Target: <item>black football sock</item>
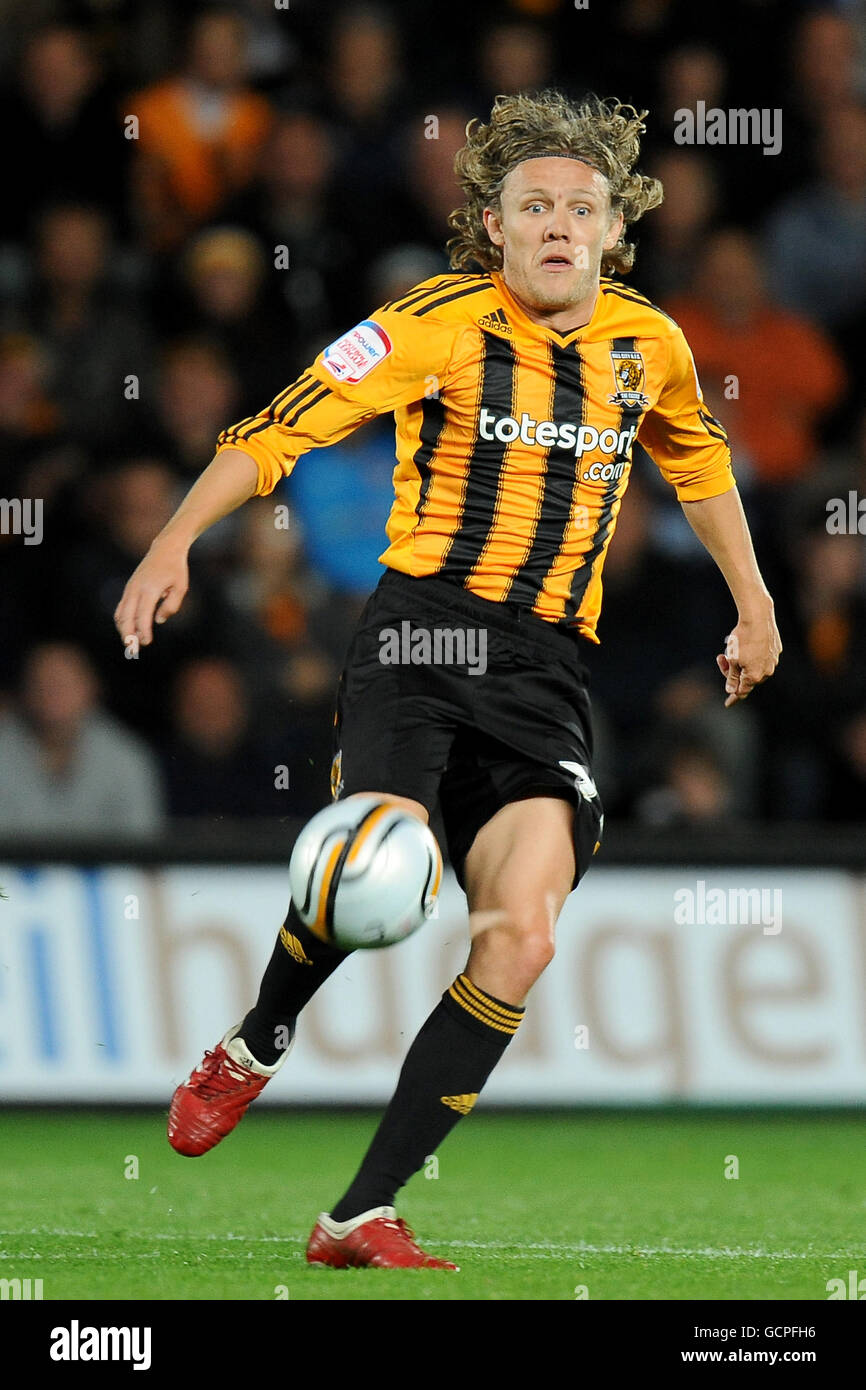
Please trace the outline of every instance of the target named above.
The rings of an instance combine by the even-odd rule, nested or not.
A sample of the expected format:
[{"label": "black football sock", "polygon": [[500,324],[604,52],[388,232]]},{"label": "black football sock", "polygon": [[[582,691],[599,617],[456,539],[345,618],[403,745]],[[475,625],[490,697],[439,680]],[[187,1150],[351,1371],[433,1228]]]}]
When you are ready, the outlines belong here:
[{"label": "black football sock", "polygon": [[427,1161],[461,1117],[471,1110],[479,1094],[522,1020],[524,1009],[506,1004],[482,991],[463,974],[456,979],[419,1032],[406,1057],[396,1089],[354,1181],[330,1214],[334,1221],[345,1221],[373,1208],[392,1205],[397,1191]]},{"label": "black football sock", "polygon": [[270,960],[263,977],[256,1005],[246,1014],[240,1029],[240,1034],[253,1056],[264,1066],[274,1065],[291,1040],[298,1014],[317,990],[350,953],[323,942],[302,923],[294,905],[290,904],[288,915],[280,931]]}]

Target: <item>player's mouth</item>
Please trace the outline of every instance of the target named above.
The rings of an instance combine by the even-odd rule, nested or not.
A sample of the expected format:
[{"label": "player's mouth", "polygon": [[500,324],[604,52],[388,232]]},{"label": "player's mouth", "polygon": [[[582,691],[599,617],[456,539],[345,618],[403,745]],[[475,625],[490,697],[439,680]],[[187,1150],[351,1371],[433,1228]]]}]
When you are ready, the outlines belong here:
[{"label": "player's mouth", "polygon": [[574,264],[571,258],[561,253],[550,253],[541,260],[541,267],[546,271],[553,273],[561,273],[566,272],[574,268]]}]

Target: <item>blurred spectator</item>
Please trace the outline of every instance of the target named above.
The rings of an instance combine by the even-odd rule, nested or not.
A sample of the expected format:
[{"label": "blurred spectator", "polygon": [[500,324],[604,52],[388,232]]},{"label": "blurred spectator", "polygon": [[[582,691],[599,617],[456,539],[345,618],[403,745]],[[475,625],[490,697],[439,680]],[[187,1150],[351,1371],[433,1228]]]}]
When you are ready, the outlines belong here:
[{"label": "blurred spectator", "polygon": [[368,279],[370,287],[367,303],[378,306],[402,297],[417,284],[443,272],[443,256],[423,245],[408,243],[391,248],[376,259],[370,267]]},{"label": "blurred spectator", "polygon": [[[654,726],[658,729],[660,739],[669,738],[671,747],[691,743],[694,747],[705,751],[708,759],[715,761],[726,786],[725,806],[743,816],[753,816],[758,810],[758,794],[762,771],[760,752],[760,732],[754,711],[741,703],[734,713],[725,708],[723,683],[710,652],[715,646],[720,652],[724,647],[724,634],[706,633],[706,656],[701,663],[664,681],[656,695],[652,712]],[[736,613],[731,613],[731,627],[736,620]]]},{"label": "blurred spectator", "polygon": [[353,205],[350,223],[346,215],[350,197],[334,188],[335,141],[325,121],[311,112],[299,110],[278,117],[258,161],[256,178],[245,194],[234,200],[226,210],[226,218],[249,229],[258,239],[265,263],[274,268],[277,248],[287,248],[289,266],[276,272],[277,294],[296,323],[302,323],[309,337],[360,317],[358,278],[368,252],[381,248],[383,216],[387,223],[388,209],[366,199]]},{"label": "blurred spectator", "polygon": [[129,414],[126,390],[130,375],[135,377],[139,389],[147,388],[152,348],[141,307],[127,301],[110,279],[113,251],[109,222],[101,210],[90,205],[59,205],[45,211],[39,223],[33,283],[28,295],[10,316],[37,335],[44,346],[50,366],[51,391],[59,409],[67,438],[93,445],[103,444],[121,431]]},{"label": "blurred spectator", "polygon": [[49,357],[44,345],[31,334],[11,332],[0,334],[0,476],[5,496],[12,495],[19,485],[27,466],[52,443],[56,441],[61,420],[56,402],[49,393]]},{"label": "blurred spectator", "polygon": [[708,129],[706,152],[699,125],[695,134],[697,148],[709,158],[718,188],[720,205],[737,207],[737,221],[753,230],[771,206],[802,177],[802,153],[793,127],[787,89],[778,81],[783,61],[767,62],[766,49],[778,47],[777,27],[784,21],[779,0],[729,0],[723,11],[710,5],[700,10],[683,2],[678,8],[676,30],[685,38],[665,53],[659,65],[658,99],[654,101],[648,90],[649,75],[645,57],[641,76],[636,79],[637,104],[649,106],[646,150],[683,149],[679,112],[704,113],[709,121],[712,112],[751,111],[770,121],[772,153],[765,151],[766,131],[745,138],[728,127],[722,140],[729,148],[721,150]]},{"label": "blurred spectator", "polygon": [[699,375],[712,381],[725,398],[726,413],[747,445],[758,482],[771,485],[783,484],[803,474],[813,463],[819,422],[842,397],[845,386],[844,368],[830,341],[806,320],[777,306],[765,287],[763,267],[752,237],[732,228],[715,233],[706,243],[690,296],[669,300],[665,306],[682,328],[693,352]]},{"label": "blurred spectator", "polygon": [[145,746],[100,708],[94,671],[80,650],[70,645],[47,644],[34,647],[26,663],[18,709],[0,718],[0,834],[5,838],[51,835],[68,841],[96,836],[148,835],[159,829],[162,821],[161,795],[155,759]]},{"label": "blurred spectator", "polygon": [[822,467],[820,478],[822,486],[821,497],[826,498],[829,494],[840,496],[853,488],[862,497],[866,497],[866,405],[861,400],[858,415],[855,419],[845,447],[829,454]]},{"label": "blurred spectator", "polygon": [[257,154],[264,144],[273,116],[267,101],[246,86],[245,31],[239,16],[229,10],[211,9],[197,15],[191,25],[184,70],[128,98],[128,106],[139,119],[139,134],[135,149],[134,194],[138,223],[150,247],[158,252],[174,248],[191,230],[219,212],[226,200],[251,181]]},{"label": "blurred spectator", "polygon": [[668,141],[673,138],[676,113],[683,109],[696,110],[698,101],[705,103],[707,109],[727,106],[727,66],[724,55],[719,49],[700,43],[689,42],[670,50],[661,65],[659,97],[653,114],[655,128],[663,131]]},{"label": "blurred spectator", "polygon": [[0,500],[18,500],[30,536],[0,529],[0,688],[16,682],[24,654],[45,631],[40,622],[45,594],[54,588],[56,565],[55,539],[58,492],[82,467],[72,448],[63,445],[58,408],[48,391],[49,359],[46,349],[32,334],[9,332],[0,334]]},{"label": "blurred spectator", "polygon": [[[257,671],[270,725],[278,729],[285,750],[280,760],[291,767],[291,798],[282,799],[311,813],[327,799],[332,748],[334,705],[339,674],[354,626],[367,595],[358,598],[332,590],[321,571],[311,568],[305,557],[300,527],[293,511],[286,512],[285,502],[262,499],[251,501],[243,511],[237,543],[237,565],[228,590],[233,607],[256,630],[266,634],[270,644],[258,659]],[[286,496],[286,484],[276,496]]]},{"label": "blurred spectator", "polygon": [[833,773],[843,761],[855,768],[859,749],[858,720],[866,706],[866,596],[864,592],[865,539],[857,533],[837,534],[828,531],[826,505],[820,505],[812,519],[789,536],[789,576],[775,597],[785,652],[775,677],[761,693],[761,714],[774,754],[772,814],[796,818],[841,817],[854,811],[849,800],[844,810],[837,804]]},{"label": "blurred spectator", "polygon": [[302,293],[311,298],[317,284],[309,279],[308,268],[315,273],[330,302],[332,316],[327,331],[337,331],[370,311],[360,294],[369,260],[386,245],[407,237],[402,149],[407,96],[401,37],[389,7],[361,3],[346,6],[336,18],[326,46],[324,70],[326,104],[322,108],[330,121],[330,203],[337,213],[325,227],[326,239],[321,250],[314,249],[314,227],[304,227],[304,245],[313,252],[294,264],[301,274],[286,278],[285,291],[295,311],[303,314]]},{"label": "blurred spectator", "polygon": [[[302,472],[314,474],[311,484],[319,495],[331,492],[331,481],[323,488],[323,475],[317,467],[320,455],[330,449],[302,459],[289,484],[283,484],[274,499],[253,499],[242,511],[236,544],[236,565],[228,586],[229,597],[240,613],[269,637],[274,646],[275,659],[280,663],[288,651],[319,646],[332,662],[323,682],[331,695],[358,608],[343,596],[338,600],[330,584],[327,566],[310,565],[303,542],[300,512],[288,508],[283,498],[295,495],[295,481]],[[340,535],[321,536],[316,543],[321,550],[338,548],[341,543]],[[355,499],[349,510],[354,517]],[[367,589],[374,587],[377,575]]]},{"label": "blurred spectator", "polygon": [[[558,23],[555,33],[554,61],[560,82],[577,91],[592,90],[604,94],[614,92],[622,99],[652,108],[655,117],[658,108],[657,87],[664,58],[693,28],[695,7],[690,5],[688,18],[684,18],[679,0],[620,0],[614,5],[593,5],[590,0],[585,9],[579,10],[573,3],[558,7]],[[659,130],[663,122],[654,120],[653,125]],[[532,11],[532,0],[523,8]]]},{"label": "blurred spectator", "polygon": [[824,813],[832,820],[863,823],[866,819],[866,704],[852,718],[843,724],[833,750],[830,769],[829,781],[833,788],[832,797]]},{"label": "blurred spectator", "polygon": [[[647,481],[633,468],[603,571],[604,594],[599,629],[601,649],[588,649],[584,657],[593,665],[593,688],[603,699],[610,719],[622,734],[643,737],[648,712],[664,684],[703,662],[714,676],[714,661],[736,612],[725,585],[703,549],[698,562],[687,566],[658,551],[653,536],[655,510]],[[655,644],[652,659],[647,652],[647,633]]]},{"label": "blurred spectator", "polygon": [[852,105],[836,111],[823,122],[818,139],[818,179],[780,204],[769,220],[766,239],[767,261],[772,284],[782,305],[832,329],[854,323],[861,338],[866,307],[866,110]]},{"label": "blurred spectator", "polygon": [[294,346],[293,321],[274,292],[273,269],[265,260],[260,244],[251,233],[240,228],[222,227],[204,230],[193,239],[183,260],[183,293],[174,298],[173,326],[220,346],[240,389],[235,410],[239,418],[256,413],[282,390],[302,370]]},{"label": "blurred spectator", "polygon": [[816,124],[834,116],[866,94],[861,82],[858,59],[858,36],[851,17],[832,7],[809,8],[800,16],[793,35],[791,68],[793,80],[792,107],[800,118]]},{"label": "blurred spectator", "polygon": [[399,35],[394,21],[384,9],[362,3],[349,6],[336,20],[329,40],[327,70],[328,108],[333,114],[334,126],[340,133],[339,183],[352,193],[371,198],[394,187],[396,175],[393,159],[387,157],[403,104],[404,70],[401,63]]},{"label": "blurred spectator", "polygon": [[550,33],[537,25],[515,19],[492,24],[484,30],[479,58],[481,84],[478,105],[481,110],[488,109],[496,96],[502,93],[534,92],[550,85],[552,78],[552,42]]},{"label": "blurred spectator", "polygon": [[[781,110],[781,149],[771,157],[762,158],[750,177],[745,169],[749,206],[737,212],[753,230],[781,207],[824,179],[821,129],[835,122],[843,108],[862,103],[864,93],[857,79],[857,36],[849,15],[842,15],[843,6],[808,3],[800,14],[780,16],[785,36],[780,45],[774,33],[765,31],[762,51],[760,31],[755,36],[755,46],[747,57],[748,91],[738,91],[733,105]],[[761,55],[771,48],[779,50],[779,61],[769,65]],[[753,5],[764,5],[765,0],[753,0]],[[803,312],[804,304],[792,306]]]},{"label": "blurred spectator", "polygon": [[712,163],[704,154],[672,149],[659,154],[648,172],[661,180],[664,188],[664,201],[647,220],[647,227],[642,239],[634,276],[630,278],[641,291],[659,301],[687,291],[694,277],[718,203],[718,189]]},{"label": "blurred spectator", "polygon": [[[845,527],[850,526],[850,493],[854,491],[857,499],[866,499],[866,407],[861,402],[859,415],[853,422],[852,427],[836,446],[823,452],[814,473],[790,490],[779,513],[777,531],[777,543],[790,549],[791,537],[799,535],[804,525],[804,518],[818,517],[826,510],[827,521],[841,509]],[[866,513],[856,518],[860,523],[862,535],[866,538]],[[864,539],[864,586],[866,590],[866,539]],[[832,530],[838,529],[834,521]]]},{"label": "blurred spectator", "polygon": [[[450,234],[447,220],[451,211],[461,203],[463,197],[454,172],[454,157],[466,140],[465,129],[472,113],[462,108],[446,107],[436,113],[437,126],[430,128],[419,115],[406,130],[405,150],[406,162],[406,187],[410,200],[406,215],[407,239],[418,242],[426,242],[441,252]],[[447,263],[443,256],[442,270],[448,270]]]},{"label": "blurred spectator", "polygon": [[[148,427],[150,449],[168,459],[177,472],[189,483],[207,466],[214,454],[218,435],[226,425],[238,419],[239,385],[225,352],[212,339],[191,337],[173,342],[164,352],[158,374],[158,395]],[[267,404],[267,400],[261,400],[257,409]]]},{"label": "blurred spectator", "polygon": [[171,683],[182,663],[194,657],[218,653],[256,664],[261,642],[228,603],[221,586],[209,571],[205,556],[194,549],[190,564],[190,590],[179,613],[160,629],[155,643],[141,650],[138,659],[126,659],[112,619],[127,580],[178,503],[180,493],[170,469],[158,459],[140,458],[123,463],[89,485],[90,514],[86,528],[75,527],[68,539],[50,609],[45,618],[65,637],[83,645],[101,674],[111,709],[125,721],[148,736],[161,736],[167,727]]},{"label": "blurred spectator", "polygon": [[636,814],[639,819],[657,828],[703,828],[732,822],[734,818],[732,779],[710,747],[698,741],[684,741],[679,737],[668,744],[663,743],[659,753],[658,785],[652,786],[638,800]]},{"label": "blurred spectator", "polygon": [[48,368],[44,348],[33,335],[11,331],[0,336],[0,431],[17,440],[44,439],[54,433],[58,422],[58,411],[46,391]]},{"label": "blurred spectator", "polygon": [[24,239],[34,216],[47,205],[67,200],[98,204],[112,218],[121,217],[126,189],[125,173],[126,142],[123,138],[121,119],[109,102],[92,48],[85,33],[72,25],[50,24],[38,30],[27,42],[22,56],[18,91],[6,97],[1,106],[2,127],[15,150],[14,196],[6,195],[0,208],[0,238]]},{"label": "blurred spectator", "polygon": [[618,800],[608,799],[610,810],[627,810],[652,776],[658,776],[658,757],[651,730],[676,731],[675,738],[691,737],[708,746],[729,771],[737,790],[736,801],[741,810],[753,809],[756,749],[754,724],[748,712],[740,710],[735,721],[724,708],[723,683],[715,664],[716,654],[724,649],[724,637],[736,620],[736,610],[725,585],[706,554],[686,565],[661,553],[653,542],[653,510],[646,482],[633,472],[603,571],[604,595],[599,632],[601,648],[584,654],[592,672],[592,694],[604,710],[611,732]]},{"label": "blurred spectator", "polygon": [[[202,817],[236,818],[295,814],[291,784],[291,768],[281,758],[278,742],[255,733],[249,702],[240,671],[230,662],[220,657],[190,662],[182,668],[175,683],[173,706],[173,734],[162,760],[170,813],[177,817]],[[281,761],[288,774],[280,776]]]},{"label": "blurred spectator", "polygon": [[275,707],[274,716],[284,742],[283,762],[290,767],[290,787],[295,814],[312,815],[327,801],[330,794],[330,776],[333,753],[334,711],[337,692],[337,673],[330,657],[317,641],[298,644],[290,653],[283,669],[280,701]]},{"label": "blurred spectator", "polygon": [[[294,70],[299,58],[299,53],[295,35],[286,23],[284,10],[289,8],[288,3],[283,7],[275,4],[275,0],[235,0],[234,6],[243,20],[246,36],[247,71],[257,85],[265,83],[272,85],[284,80],[287,71]],[[295,11],[299,8],[296,0]]]},{"label": "blurred spectator", "polygon": [[392,425],[378,421],[352,433],[336,445],[316,451],[314,456],[303,460],[289,481],[288,490],[302,525],[310,562],[335,588],[365,599],[383,573],[377,558],[387,546],[385,526],[394,496],[392,477],[396,466]]}]

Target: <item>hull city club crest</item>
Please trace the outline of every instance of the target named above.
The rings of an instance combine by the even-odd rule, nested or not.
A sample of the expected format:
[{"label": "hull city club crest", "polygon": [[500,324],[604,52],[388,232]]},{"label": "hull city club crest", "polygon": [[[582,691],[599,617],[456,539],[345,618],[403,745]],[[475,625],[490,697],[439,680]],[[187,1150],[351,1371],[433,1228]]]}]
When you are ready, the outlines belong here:
[{"label": "hull city club crest", "polygon": [[616,389],[614,394],[608,398],[610,403],[629,408],[644,408],[650,404],[649,398],[644,394],[645,376],[645,366],[641,355],[638,351],[618,350],[611,350],[611,358]]}]

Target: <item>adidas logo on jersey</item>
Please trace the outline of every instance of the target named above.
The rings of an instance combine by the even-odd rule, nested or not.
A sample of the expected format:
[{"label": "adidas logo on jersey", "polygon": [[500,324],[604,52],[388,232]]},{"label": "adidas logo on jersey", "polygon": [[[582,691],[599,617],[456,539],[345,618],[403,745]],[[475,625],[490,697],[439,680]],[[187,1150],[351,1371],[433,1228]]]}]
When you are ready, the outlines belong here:
[{"label": "adidas logo on jersey", "polygon": [[477,321],[479,326],[484,329],[491,329],[502,333],[511,334],[513,331],[503,310],[501,308],[485,315]]}]

